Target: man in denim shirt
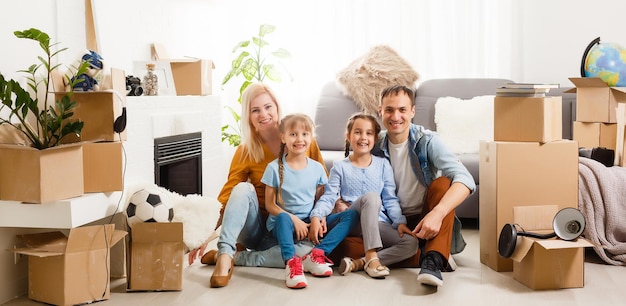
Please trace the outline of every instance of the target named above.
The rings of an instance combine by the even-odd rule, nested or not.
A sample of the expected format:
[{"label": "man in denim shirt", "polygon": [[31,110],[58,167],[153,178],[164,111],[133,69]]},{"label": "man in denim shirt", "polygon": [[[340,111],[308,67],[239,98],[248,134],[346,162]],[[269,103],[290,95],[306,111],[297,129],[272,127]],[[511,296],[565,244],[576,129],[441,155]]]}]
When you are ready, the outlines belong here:
[{"label": "man in denim shirt", "polygon": [[[411,122],[415,114],[414,93],[412,89],[401,85],[395,85],[382,90],[379,112],[382,122],[386,129],[382,134],[379,145],[372,153],[389,158],[394,172],[394,178],[403,213],[407,218],[407,225],[413,229],[413,235],[420,239],[420,250],[416,256],[421,268],[417,280],[424,285],[440,286],[444,283],[440,271],[449,269],[448,260],[451,253],[458,253],[464,246],[460,232],[460,226],[455,227],[455,210],[476,188],[473,177],[457,158],[435,133]],[[455,245],[453,245],[453,232],[455,232]]]}]

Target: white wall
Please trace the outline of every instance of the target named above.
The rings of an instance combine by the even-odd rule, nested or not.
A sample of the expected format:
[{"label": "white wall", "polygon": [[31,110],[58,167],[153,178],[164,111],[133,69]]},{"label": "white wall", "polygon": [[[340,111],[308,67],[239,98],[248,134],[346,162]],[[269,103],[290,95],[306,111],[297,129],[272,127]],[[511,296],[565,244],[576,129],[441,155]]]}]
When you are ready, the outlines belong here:
[{"label": "white wall", "polygon": [[[269,39],[276,47],[285,47],[296,55],[321,46],[313,39],[302,45],[291,44],[295,35],[303,35],[344,33],[321,28],[327,16],[334,16],[349,24],[351,14],[364,13],[350,10],[355,1],[343,0],[336,11],[325,11],[318,5],[295,1],[273,0],[262,1],[246,0],[221,1],[217,0],[94,0],[100,44],[100,52],[108,65],[131,71],[133,60],[148,60],[150,56],[149,46],[153,41],[165,44],[172,57],[194,56],[214,59],[216,63],[213,84],[215,94],[221,95],[223,103],[236,100],[236,88],[226,86],[225,93],[220,90],[221,80],[230,65],[232,46],[256,32],[259,24],[270,23],[277,26],[277,30]],[[531,82],[557,82],[569,87],[568,77],[579,76],[580,57],[588,43],[599,35],[604,42],[615,42],[626,46],[626,35],[621,26],[622,16],[626,10],[626,3],[621,0],[606,0],[596,4],[581,0],[515,0],[510,17],[513,21],[512,34],[522,38],[514,43],[510,58],[510,75],[493,76]],[[34,42],[19,40],[12,35],[13,31],[34,27],[48,32],[54,40],[71,49],[62,55],[61,62],[68,64],[77,58],[85,49],[84,14],[84,0],[20,0],[5,6],[0,23],[0,44],[2,48],[0,59],[0,72],[11,78],[18,78],[17,70],[27,68],[41,54]],[[321,73],[319,80],[306,84],[298,84],[295,92],[289,89],[290,84],[281,85],[276,91],[291,93],[286,109],[310,112],[323,83],[334,78],[334,73],[355,58],[363,53],[364,49],[352,46],[336,46],[335,58],[299,58],[297,63],[305,69],[292,72],[296,78],[314,71]],[[24,262],[14,266],[11,252],[0,252],[0,304],[26,291],[26,266]],[[0,250],[11,249],[15,241],[14,236],[27,230],[11,228],[0,228]],[[372,15],[373,20],[387,16],[395,17],[393,7],[384,13]],[[416,54],[414,64],[429,60]],[[442,75],[432,71],[427,74],[443,77],[456,77],[460,75]],[[384,43],[385,32],[381,30],[377,43]],[[508,16],[493,22],[492,26],[498,27]],[[411,37],[405,37],[406,44],[411,44]],[[360,33],[354,32],[354,37],[361,39]],[[360,46],[375,43],[364,41]],[[281,10],[271,10],[282,4]]]}]

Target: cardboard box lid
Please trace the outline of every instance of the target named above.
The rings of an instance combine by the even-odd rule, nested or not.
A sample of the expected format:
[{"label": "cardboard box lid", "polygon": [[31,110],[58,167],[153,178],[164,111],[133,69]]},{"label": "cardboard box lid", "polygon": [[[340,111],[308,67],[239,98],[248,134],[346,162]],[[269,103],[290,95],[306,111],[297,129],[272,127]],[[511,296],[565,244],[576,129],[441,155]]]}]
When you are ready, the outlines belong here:
[{"label": "cardboard box lid", "polygon": [[82,227],[71,229],[68,238],[59,231],[24,235],[17,235],[23,241],[26,246],[25,248],[17,248],[12,251],[22,254],[40,257],[57,256],[67,253],[72,253],[92,250],[109,248],[122,239],[128,233],[121,230],[115,230],[113,224],[108,224],[104,225],[99,225]]},{"label": "cardboard box lid", "polygon": [[136,223],[131,230],[132,242],[151,242],[155,241],[164,242],[183,242],[183,227],[181,222],[164,223],[150,222],[144,223]]},{"label": "cardboard box lid", "polygon": [[[622,94],[626,94],[626,87],[609,87],[601,78],[595,77],[582,77],[578,78],[569,78],[569,80],[576,86],[563,92],[568,93],[575,93],[577,90],[577,88],[587,88],[591,87],[600,88],[610,88],[613,92],[619,94],[617,95],[622,96]],[[623,95],[623,98],[619,99],[618,98],[618,102],[622,101],[626,101],[626,95]]]}]

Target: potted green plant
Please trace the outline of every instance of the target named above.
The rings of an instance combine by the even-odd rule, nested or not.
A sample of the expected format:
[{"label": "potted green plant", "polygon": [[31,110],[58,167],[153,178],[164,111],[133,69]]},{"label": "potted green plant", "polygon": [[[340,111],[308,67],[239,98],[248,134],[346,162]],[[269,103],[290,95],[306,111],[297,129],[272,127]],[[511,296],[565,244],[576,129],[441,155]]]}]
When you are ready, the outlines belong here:
[{"label": "potted green plant", "polygon": [[[258,35],[246,40],[240,42],[233,48],[232,53],[237,55],[232,62],[231,69],[225,76],[222,82],[222,90],[228,82],[237,78],[241,81],[238,102],[241,103],[241,96],[243,92],[248,86],[254,82],[266,82],[266,79],[278,83],[282,82],[282,72],[288,73],[288,71],[278,64],[281,59],[286,59],[291,57],[290,52],[283,48],[279,48],[273,51],[268,51],[270,45],[265,36],[275,31],[276,27],[269,24],[262,24],[259,28]],[[239,129],[240,117],[239,112],[231,107],[227,106],[235,122],[235,126],[227,124],[222,127],[222,141],[228,141],[231,146],[238,146],[240,142],[240,127]]]},{"label": "potted green plant", "polygon": [[[73,133],[80,134],[84,124],[78,120],[72,120],[72,109],[76,107],[76,102],[71,100],[72,90],[60,99],[55,101],[53,106],[48,100],[50,96],[47,94],[53,71],[58,68],[61,64],[52,65],[53,58],[68,48],[63,48],[55,51],[51,48],[57,44],[51,44],[49,35],[37,29],[32,28],[24,31],[15,31],[14,35],[19,38],[28,39],[36,41],[45,53],[45,57],[39,56],[39,63],[31,65],[25,70],[19,71],[26,73],[28,86],[32,91],[32,95],[15,80],[7,80],[0,72],[0,110],[9,109],[8,118],[0,118],[0,125],[7,124],[13,127],[25,135],[35,149],[44,149],[58,145],[63,137]],[[76,70],[76,75],[84,74],[88,66],[88,62],[83,62]],[[43,103],[40,109],[39,93],[41,82],[46,91]],[[73,89],[73,85],[81,81],[81,78],[73,78],[66,75],[66,81]],[[34,127],[29,122],[29,115],[34,119]],[[43,75],[39,74],[40,68],[44,71]]]},{"label": "potted green plant", "polygon": [[[21,71],[26,74],[28,92],[15,80],[8,80],[0,73],[0,111],[7,115],[0,118],[0,125],[9,125],[30,142],[30,146],[11,144],[0,144],[0,199],[37,203],[41,203],[83,195],[83,179],[82,148],[79,144],[60,146],[60,140],[67,135],[80,133],[84,125],[81,121],[71,119],[76,102],[71,99],[72,89],[53,103],[49,101],[48,89],[54,72],[61,64],[53,64],[53,59],[67,48],[62,48],[54,51],[48,34],[37,29],[32,28],[22,31],[14,31],[15,37],[37,41],[46,56],[38,56],[38,62]],[[88,63],[84,62],[77,67],[73,67],[77,76],[85,73]],[[81,79],[66,75],[65,80],[71,89]],[[39,96],[41,88],[46,91]],[[42,95],[43,101],[39,100]]]}]

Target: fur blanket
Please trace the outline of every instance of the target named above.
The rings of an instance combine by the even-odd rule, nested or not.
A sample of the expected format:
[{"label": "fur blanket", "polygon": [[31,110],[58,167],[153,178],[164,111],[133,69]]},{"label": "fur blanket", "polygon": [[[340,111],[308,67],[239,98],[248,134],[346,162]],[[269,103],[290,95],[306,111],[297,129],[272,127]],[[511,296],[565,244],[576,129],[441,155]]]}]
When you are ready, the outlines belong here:
[{"label": "fur blanket", "polygon": [[363,112],[374,115],[377,114],[381,91],[385,88],[392,85],[405,85],[411,88],[415,88],[415,83],[419,77],[418,73],[414,70],[408,62],[401,57],[398,53],[388,46],[382,45],[372,47],[365,55],[356,59],[345,68],[337,74],[338,87],[342,88],[345,94],[351,96],[357,105]]},{"label": "fur blanket", "polygon": [[579,157],[579,208],[585,217],[586,225],[583,235],[593,243],[595,252],[607,263],[614,265],[626,265],[626,224],[623,220],[626,216],[626,168],[618,167],[605,167],[603,164],[589,158]]},{"label": "fur blanket", "polygon": [[155,184],[136,184],[125,189],[124,204],[124,209],[129,204],[130,199],[134,193],[142,189],[155,193],[167,198],[164,202],[172,203],[174,211],[173,222],[181,222],[183,225],[183,240],[188,249],[194,249],[199,247],[204,243],[210,240],[209,238],[214,236],[215,228],[220,215],[221,204],[215,199],[204,196],[193,194],[184,196],[168,190]]}]

